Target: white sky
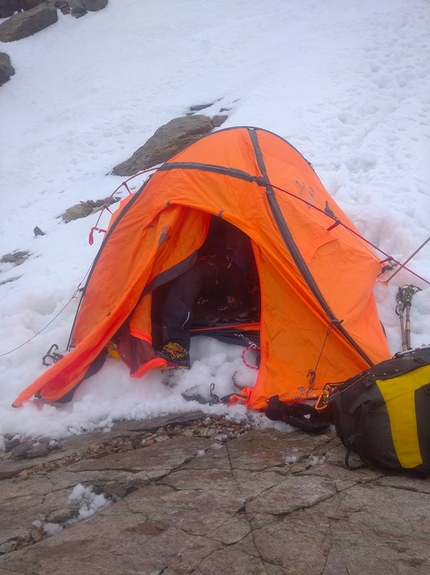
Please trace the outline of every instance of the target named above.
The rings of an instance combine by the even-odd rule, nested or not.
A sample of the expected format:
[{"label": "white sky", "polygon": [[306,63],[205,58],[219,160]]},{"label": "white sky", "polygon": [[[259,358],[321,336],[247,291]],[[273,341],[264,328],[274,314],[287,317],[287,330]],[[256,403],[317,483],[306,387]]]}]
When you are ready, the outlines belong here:
[{"label": "white sky", "polygon": [[[106,174],[117,164],[125,160],[163,124],[186,113],[191,105],[214,102],[206,114],[216,113],[222,107],[232,108],[225,126],[250,125],[273,131],[290,142],[312,163],[324,185],[366,238],[402,262],[429,236],[430,182],[430,10],[426,0],[265,0],[160,0],[154,1],[110,0],[107,8],[78,19],[60,14],[58,23],[28,39],[0,45],[0,51],[8,53],[17,74],[0,89],[0,256],[18,250],[28,250],[32,255],[22,266],[0,265],[0,433],[60,436],[96,428],[108,428],[115,419],[143,417],[201,406],[183,401],[181,392],[197,384],[205,394],[213,381],[218,395],[232,391],[232,374],[244,385],[256,376],[241,360],[242,349],[199,338],[192,347],[193,368],[174,389],[165,388],[156,372],[140,380],[130,380],[126,367],[112,360],[78,391],[72,404],[59,408],[32,402],[17,410],[9,407],[16,396],[44,370],[41,359],[53,342],[64,352],[77,304],[75,298],[55,320],[83,278],[97,252],[101,237],[91,247],[86,240],[97,215],[65,225],[58,216],[81,200],[106,198],[123,180]],[[425,288],[412,299],[412,346],[430,343],[430,287],[402,270],[388,287],[378,284],[374,290],[392,353],[401,350],[400,322],[394,312],[397,286],[410,283]],[[430,280],[430,242],[409,265],[413,270]],[[228,413],[241,418],[245,410],[228,408]],[[35,239],[33,231],[38,225],[47,235]],[[31,342],[7,354],[49,326]],[[227,408],[214,407],[207,410],[221,412]]]}]

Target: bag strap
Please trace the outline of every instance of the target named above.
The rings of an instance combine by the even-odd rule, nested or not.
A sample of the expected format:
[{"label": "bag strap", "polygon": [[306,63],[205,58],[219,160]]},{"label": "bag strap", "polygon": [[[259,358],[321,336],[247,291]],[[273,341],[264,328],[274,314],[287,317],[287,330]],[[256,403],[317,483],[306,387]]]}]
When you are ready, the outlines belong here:
[{"label": "bag strap", "polygon": [[[358,437],[364,437],[365,426],[367,419],[369,411],[369,403],[361,403],[361,409],[359,418],[354,420],[355,422],[355,433],[346,441],[347,447],[347,452],[345,458],[345,464],[350,470],[354,470],[361,469],[365,467],[373,468],[372,466],[363,456],[357,448],[355,444]],[[350,456],[353,451],[358,455],[362,462],[362,464],[356,466],[352,466],[349,462]]]},{"label": "bag strap", "polygon": [[303,403],[296,403],[290,404],[280,401],[279,395],[271,397],[267,403],[265,414],[269,419],[274,421],[279,420],[307,432],[316,433],[320,432],[326,429],[330,426],[330,421],[327,413],[317,411],[313,406]]}]

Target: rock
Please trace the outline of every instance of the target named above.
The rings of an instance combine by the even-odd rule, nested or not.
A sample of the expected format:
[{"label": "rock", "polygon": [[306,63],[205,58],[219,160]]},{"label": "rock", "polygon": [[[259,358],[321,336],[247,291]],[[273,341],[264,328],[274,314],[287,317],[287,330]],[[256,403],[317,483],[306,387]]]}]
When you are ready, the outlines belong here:
[{"label": "rock", "polygon": [[103,9],[107,6],[108,2],[108,0],[80,0],[83,7],[88,11],[97,11]]},{"label": "rock", "polygon": [[203,104],[193,105],[189,107],[190,112],[193,112],[200,111],[207,108],[211,107],[213,105],[213,101],[212,103]]},{"label": "rock", "polygon": [[203,136],[213,130],[214,126],[211,120],[207,116],[196,114],[198,115],[187,116],[174,119],[157,129],[153,136],[127,160],[113,168],[112,174],[122,176],[130,176],[155,165],[165,162],[187,146],[195,142]]},{"label": "rock", "polygon": [[6,21],[0,24],[0,41],[5,42],[10,42],[22,39],[30,36],[40,31],[57,22],[58,18],[56,6],[46,1],[32,9],[12,16]]},{"label": "rock", "polygon": [[74,220],[86,217],[93,212],[93,207],[85,202],[80,202],[80,204],[77,204],[67,209],[61,216],[61,217],[66,224]]},{"label": "rock", "polygon": [[20,440],[21,439],[16,438],[6,439],[5,437],[5,449],[6,453],[10,452],[11,451],[21,443]]},{"label": "rock", "polygon": [[33,232],[36,237],[38,236],[42,236],[46,234],[37,226],[36,226],[33,231]]},{"label": "rock", "polygon": [[88,12],[83,6],[79,5],[74,7],[71,9],[71,15],[76,18],[79,18],[87,14]]},{"label": "rock", "polygon": [[218,127],[219,127],[229,118],[227,117],[229,116],[220,114],[218,115],[213,116],[212,121],[213,124],[215,128]]},{"label": "rock", "polygon": [[[24,482],[16,473],[0,482],[0,573],[56,575],[60,573],[94,575],[163,573],[167,575],[204,575],[230,573],[237,575],[363,575],[426,575],[429,571],[430,519],[426,510],[430,503],[430,481],[367,468],[351,471],[344,466],[345,449],[333,432],[316,435],[273,429],[252,429],[252,420],[237,423],[195,412],[137,422],[122,422],[113,427],[110,433],[94,432],[64,440],[59,444],[55,461],[52,453],[26,463],[35,466],[26,470]],[[89,492],[92,500],[101,502],[93,515],[82,521],[79,513]],[[215,448],[207,432],[213,430],[225,436],[225,443]],[[2,460],[2,470],[5,474],[22,461]],[[141,441],[150,437],[167,439],[148,446]],[[81,498],[71,499],[77,488],[86,493]]]},{"label": "rock", "polygon": [[11,76],[15,74],[15,70],[11,64],[10,57],[4,53],[0,53],[0,86],[6,83],[11,77]]},{"label": "rock", "polygon": [[12,458],[17,459],[21,459],[25,457],[26,457],[28,451],[31,449],[32,445],[30,442],[23,442],[25,443],[20,443],[15,447],[11,450],[11,454]]},{"label": "rock", "polygon": [[20,5],[20,10],[25,11],[31,10],[32,9],[43,3],[47,0],[19,0],[18,4]]},{"label": "rock", "polygon": [[70,14],[71,10],[71,8],[69,4],[64,0],[56,0],[55,3],[55,7],[59,9],[64,15]]},{"label": "rock", "polygon": [[21,265],[29,256],[30,255],[28,251],[14,251],[16,252],[5,254],[4,254],[0,260],[1,263],[13,263],[16,265]]},{"label": "rock", "polygon": [[8,18],[14,14],[15,12],[19,12],[21,10],[20,5],[20,0],[0,0],[0,18]]},{"label": "rock", "polygon": [[112,204],[118,201],[119,199],[115,197],[112,197],[101,200],[97,200],[95,201],[91,200],[83,201],[67,209],[60,217],[67,223],[77,219],[83,218],[98,211],[103,208]]},{"label": "rock", "polygon": [[26,452],[26,456],[29,458],[37,458],[42,457],[48,454],[50,450],[49,443],[48,441],[42,441],[39,443],[35,444]]}]

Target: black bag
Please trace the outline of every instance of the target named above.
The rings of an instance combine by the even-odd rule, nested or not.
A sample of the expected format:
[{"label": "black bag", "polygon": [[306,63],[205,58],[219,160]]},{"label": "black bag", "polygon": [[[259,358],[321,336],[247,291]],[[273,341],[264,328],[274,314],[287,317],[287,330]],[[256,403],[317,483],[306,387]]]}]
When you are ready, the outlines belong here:
[{"label": "black bag", "polygon": [[397,470],[411,471],[422,476],[430,475],[430,346],[396,354],[392,359],[382,362],[370,369],[338,385],[332,385],[328,400],[334,420],[337,434],[348,449],[346,463],[349,467],[349,458],[351,450],[357,453],[365,464],[370,466],[375,465]]},{"label": "black bag", "polygon": [[329,411],[317,411],[314,406],[303,403],[292,403],[288,404],[279,400],[279,395],[271,397],[267,403],[267,407],[264,414],[271,420],[276,421],[283,421],[291,426],[296,427],[304,431],[312,433],[318,433],[327,429],[331,424]]}]

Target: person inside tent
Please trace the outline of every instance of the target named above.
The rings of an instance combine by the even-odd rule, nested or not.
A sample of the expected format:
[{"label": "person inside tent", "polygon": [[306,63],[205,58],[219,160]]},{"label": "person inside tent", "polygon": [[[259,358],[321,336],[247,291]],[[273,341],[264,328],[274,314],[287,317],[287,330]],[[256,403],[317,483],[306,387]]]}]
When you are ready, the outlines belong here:
[{"label": "person inside tent", "polygon": [[204,299],[204,294],[210,293],[212,298],[215,292],[219,304],[217,308],[220,311],[236,308],[240,305],[244,292],[246,279],[255,262],[251,245],[248,236],[236,227],[217,217],[212,217],[207,239],[199,251],[196,263],[187,271],[170,282],[167,286],[161,310],[162,347],[157,351],[156,355],[166,360],[168,369],[190,369],[190,328],[193,322],[193,307],[200,298]]}]

